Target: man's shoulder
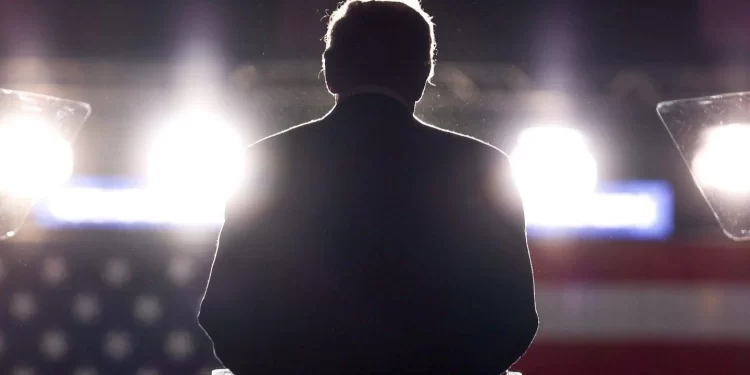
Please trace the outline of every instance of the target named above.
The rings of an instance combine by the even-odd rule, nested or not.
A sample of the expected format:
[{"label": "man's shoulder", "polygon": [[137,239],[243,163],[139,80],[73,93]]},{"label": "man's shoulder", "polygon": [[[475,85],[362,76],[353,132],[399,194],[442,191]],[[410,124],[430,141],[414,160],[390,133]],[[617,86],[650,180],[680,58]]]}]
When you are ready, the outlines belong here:
[{"label": "man's shoulder", "polygon": [[[493,145],[481,139],[462,133],[438,127],[415,118],[413,118],[413,128],[418,129],[419,142],[434,149],[479,157],[483,159],[501,160],[508,159],[505,153]],[[248,148],[265,149],[275,149],[279,151],[283,149],[298,148],[301,143],[309,142],[317,136],[325,138],[332,131],[336,131],[337,127],[328,125],[334,125],[334,119],[325,117],[296,125],[265,137],[251,144]]]},{"label": "man's shoulder", "polygon": [[324,122],[325,118],[321,118],[293,126],[277,132],[260,139],[252,143],[248,146],[249,148],[258,147],[263,147],[273,145],[278,145],[287,142],[289,142],[296,138],[303,135],[303,133],[307,133],[317,124]]},{"label": "man's shoulder", "polygon": [[502,150],[487,142],[478,138],[462,133],[438,127],[416,119],[415,120],[418,124],[438,142],[442,143],[446,147],[458,150],[459,152],[472,154],[478,156],[505,159],[507,159],[507,156]]},{"label": "man's shoulder", "polygon": [[274,159],[276,164],[284,160],[288,161],[290,153],[301,154],[303,150],[311,147],[315,138],[320,138],[319,130],[326,126],[317,126],[326,122],[324,118],[311,121],[293,126],[277,132],[260,139],[250,144],[246,149],[246,156],[255,160],[261,159],[265,160]]}]

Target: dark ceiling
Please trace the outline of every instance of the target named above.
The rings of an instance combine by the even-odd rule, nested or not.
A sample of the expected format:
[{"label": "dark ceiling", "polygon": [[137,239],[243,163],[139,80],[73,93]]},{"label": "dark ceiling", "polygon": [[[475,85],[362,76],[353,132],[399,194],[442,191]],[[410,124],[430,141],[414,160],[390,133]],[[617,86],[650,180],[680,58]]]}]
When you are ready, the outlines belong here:
[{"label": "dark ceiling", "polygon": [[[750,88],[750,75],[732,68],[744,65],[750,55],[750,2],[739,0],[668,1],[626,0],[593,1],[575,0],[519,1],[472,0],[423,0],[424,8],[435,17],[442,81],[429,91],[418,112],[435,124],[498,142],[548,107],[548,100],[521,113],[498,96],[550,91],[568,98],[577,123],[593,137],[607,178],[669,179],[676,188],[678,217],[685,232],[714,221],[653,109],[659,100]],[[186,41],[209,41],[212,53],[233,70],[245,64],[264,64],[292,60],[309,61],[305,67],[276,66],[276,79],[264,78],[245,90],[241,102],[269,100],[269,90],[287,90],[275,102],[279,107],[246,104],[258,109],[266,132],[322,115],[329,104],[316,64],[322,51],[325,16],[338,0],[173,1],[21,0],[0,2],[0,58],[37,57],[48,59],[70,58],[79,61],[105,60],[116,63],[169,65],[179,62]],[[87,82],[74,96],[92,102],[97,110],[81,137],[85,154],[98,156],[82,170],[123,172],[131,157],[120,142],[138,137],[144,113],[161,105],[170,88],[160,84],[158,75],[131,70],[118,76],[107,76],[108,70],[72,69],[78,75],[56,74],[55,81],[69,91],[76,79]],[[478,91],[471,100],[462,98],[451,83],[455,68],[467,76]],[[509,67],[521,72],[530,84],[524,88],[502,80]],[[19,78],[6,75],[2,81],[18,83]],[[479,62],[483,69],[471,68]],[[121,67],[108,71],[115,75]],[[154,90],[143,93],[146,85]]]},{"label": "dark ceiling", "polygon": [[[551,59],[562,59],[573,65],[630,64],[656,63],[697,64],[740,62],[747,56],[750,3],[740,0],[611,0],[607,1],[560,0],[497,1],[491,0],[424,0],[423,5],[436,21],[441,60],[497,61],[545,65]],[[205,36],[220,44],[218,50],[230,60],[244,60],[286,58],[314,58],[319,55],[326,15],[339,0],[217,0],[213,1],[179,0],[166,1],[148,0],[113,1],[83,0],[60,1],[46,0],[0,1],[0,50],[5,55],[34,55],[76,57],[106,57],[128,59],[171,59],[184,38]]]}]

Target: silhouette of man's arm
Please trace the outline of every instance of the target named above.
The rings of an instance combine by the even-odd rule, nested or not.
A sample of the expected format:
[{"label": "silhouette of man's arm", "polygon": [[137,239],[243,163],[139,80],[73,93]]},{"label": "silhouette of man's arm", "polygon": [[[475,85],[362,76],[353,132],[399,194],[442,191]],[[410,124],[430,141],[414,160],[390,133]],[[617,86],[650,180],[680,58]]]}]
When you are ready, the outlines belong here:
[{"label": "silhouette of man's arm", "polygon": [[[272,279],[279,270],[269,264],[274,261],[274,238],[279,238],[283,229],[275,215],[269,214],[271,181],[269,177],[256,168],[255,175],[226,204],[225,221],[220,234],[208,284],[201,306],[198,318],[200,325],[213,341],[215,355],[230,369],[243,369],[249,365],[248,361],[257,345],[273,345],[264,341],[264,329],[270,333],[274,328],[269,316],[264,311],[273,300]],[[248,160],[261,157],[260,145],[255,145],[246,152]],[[260,182],[262,186],[250,186],[253,182]]]},{"label": "silhouette of man's arm", "polygon": [[[511,349],[508,356],[509,360],[514,362],[524,354],[535,337],[538,327],[538,316],[536,310],[533,273],[527,241],[525,216],[522,201],[514,183],[509,183],[510,187],[506,191],[505,204],[506,210],[504,216],[510,228],[508,232],[499,232],[497,240],[508,245],[506,254],[510,261],[510,265],[515,271],[509,270],[508,273],[513,279],[512,287],[515,288],[515,293],[511,293],[510,303],[514,304],[518,315],[515,324],[519,324],[516,331],[517,347]],[[511,171],[510,163],[506,156],[506,173]],[[510,176],[504,181],[511,181]]]},{"label": "silhouette of man's arm", "polygon": [[483,313],[479,312],[474,332],[483,335],[487,350],[476,354],[487,356],[476,358],[481,367],[485,369],[490,368],[499,372],[505,371],[525,353],[536,334],[538,326],[538,317],[536,311],[533,274],[527,243],[525,220],[522,200],[512,180],[510,163],[507,156],[495,150],[501,157],[493,156],[488,170],[501,171],[502,177],[492,172],[486,177],[481,196],[473,202],[473,216],[476,220],[476,237],[467,241],[468,245],[473,247],[481,253],[480,259],[486,259],[488,264],[478,267],[483,286],[478,288],[466,302],[469,306],[473,301],[484,301],[487,311]]},{"label": "silhouette of man's arm", "polygon": [[[240,204],[231,202],[227,206],[226,220],[221,232],[209,281],[198,318],[200,324],[213,341],[215,354],[225,366],[236,371],[251,369],[257,373],[272,373],[276,370],[284,369],[285,363],[275,363],[275,358],[283,358],[283,350],[275,350],[283,343],[269,340],[284,338],[284,312],[289,310],[281,306],[288,291],[276,289],[283,286],[279,281],[287,273],[280,264],[273,239],[283,237],[282,226],[270,215],[254,215]],[[275,366],[266,372],[262,372],[264,366]],[[274,355],[267,359],[266,355]]]},{"label": "silhouette of man's arm", "polygon": [[248,271],[242,266],[246,263],[242,258],[243,244],[241,243],[244,236],[239,233],[241,220],[228,214],[222,228],[214,259],[208,284],[201,306],[198,319],[200,325],[213,341],[215,354],[225,366],[236,369],[236,364],[232,363],[238,353],[231,352],[240,346],[244,336],[239,333],[243,328],[239,326],[242,313],[245,309],[243,301],[238,299],[237,289],[243,290],[244,277]]}]

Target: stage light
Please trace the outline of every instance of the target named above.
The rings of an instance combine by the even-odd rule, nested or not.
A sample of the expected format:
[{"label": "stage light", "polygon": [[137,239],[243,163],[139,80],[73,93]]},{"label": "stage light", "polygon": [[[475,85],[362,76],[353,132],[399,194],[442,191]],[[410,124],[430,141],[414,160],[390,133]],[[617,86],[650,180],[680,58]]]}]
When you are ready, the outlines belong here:
[{"label": "stage light", "polygon": [[70,186],[60,190],[46,199],[37,211],[41,211],[55,222],[79,224],[115,224],[141,226],[159,225],[196,226],[220,226],[224,219],[224,206],[218,202],[198,196],[186,202],[182,196],[141,188],[104,188],[93,185],[89,187]]},{"label": "stage light", "polygon": [[747,168],[750,157],[750,124],[730,124],[723,126],[710,128],[705,134],[703,147],[697,152],[692,162],[692,171],[701,186],[711,188],[731,194],[745,194],[750,193],[750,173]]},{"label": "stage light", "polygon": [[5,116],[0,122],[0,191],[11,196],[33,199],[39,198],[65,183],[70,178],[73,168],[73,156],[71,145],[49,124],[43,118],[32,115]]},{"label": "stage light", "polygon": [[225,116],[209,111],[193,111],[184,113],[171,119],[165,126],[159,129],[148,151],[148,180],[151,188],[190,200],[199,201],[211,200],[222,204],[241,182],[244,174],[245,164],[244,156],[245,144],[232,123]]},{"label": "stage light", "polygon": [[[82,227],[108,227],[137,230],[150,229],[176,229],[185,228],[214,231],[221,227],[224,220],[223,206],[211,200],[191,200],[187,205],[181,197],[162,192],[158,192],[139,185],[139,181],[113,178],[79,176],[73,179],[64,187],[44,199],[35,207],[33,218],[37,225],[49,228],[71,226]],[[525,209],[528,234],[533,237],[553,238],[558,236],[641,239],[657,240],[666,238],[671,234],[673,226],[673,193],[670,185],[664,181],[627,181],[600,184],[595,192],[577,200],[559,200],[545,204],[526,205]]]},{"label": "stage light", "polygon": [[597,184],[597,166],[595,158],[588,149],[583,134],[573,129],[562,127],[546,126],[527,129],[521,133],[516,148],[511,152],[510,157],[513,164],[513,177],[526,203],[541,202],[548,199],[568,199],[593,192]]}]

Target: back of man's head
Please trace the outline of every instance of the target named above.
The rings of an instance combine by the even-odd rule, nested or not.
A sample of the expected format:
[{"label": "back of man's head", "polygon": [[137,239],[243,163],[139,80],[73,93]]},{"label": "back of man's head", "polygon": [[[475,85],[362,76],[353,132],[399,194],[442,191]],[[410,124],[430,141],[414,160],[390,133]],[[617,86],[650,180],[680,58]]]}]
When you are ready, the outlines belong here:
[{"label": "back of man's head", "polygon": [[361,86],[370,85],[383,86],[398,92],[410,101],[419,101],[426,82],[430,80],[434,72],[434,57],[436,49],[433,24],[430,17],[422,10],[419,0],[349,0],[344,2],[331,14],[325,39],[326,51],[323,56],[323,64],[329,89],[333,94],[341,94]]}]

